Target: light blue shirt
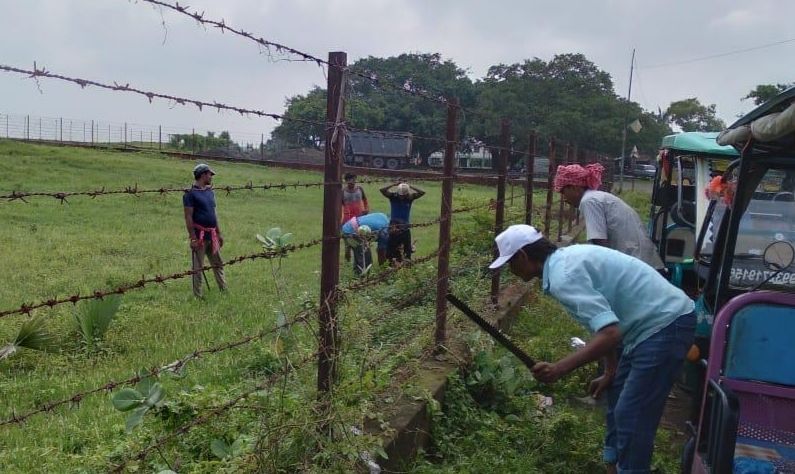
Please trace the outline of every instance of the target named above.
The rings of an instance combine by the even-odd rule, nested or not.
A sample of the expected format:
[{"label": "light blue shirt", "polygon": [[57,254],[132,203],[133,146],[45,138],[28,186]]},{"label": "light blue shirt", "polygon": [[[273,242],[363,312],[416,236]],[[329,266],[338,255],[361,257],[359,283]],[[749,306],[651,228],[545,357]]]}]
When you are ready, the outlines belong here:
[{"label": "light blue shirt", "polygon": [[[389,224],[389,219],[384,213],[368,213],[370,214],[363,215],[356,218],[358,221],[359,226],[365,225],[369,227],[373,233],[377,233],[388,228]],[[355,234],[352,219],[342,225],[341,230],[342,234]]]},{"label": "light blue shirt", "polygon": [[557,250],[548,257],[543,269],[542,285],[545,292],[556,298],[576,320],[591,331],[595,332],[611,324],[617,323],[622,334],[625,354],[629,352],[640,343],[670,324],[680,316],[688,314],[694,310],[694,303],[684,292],[671,284],[652,267],[637,259],[612,249],[595,245],[574,245]]}]

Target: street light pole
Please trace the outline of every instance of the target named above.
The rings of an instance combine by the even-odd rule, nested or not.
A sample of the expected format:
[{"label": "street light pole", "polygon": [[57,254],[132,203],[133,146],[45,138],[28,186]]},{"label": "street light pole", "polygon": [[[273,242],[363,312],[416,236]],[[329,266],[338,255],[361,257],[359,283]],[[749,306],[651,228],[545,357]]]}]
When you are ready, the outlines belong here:
[{"label": "street light pole", "polygon": [[633,48],[631,62],[628,91],[625,109],[625,115],[622,124],[622,140],[620,166],[619,193],[623,192],[625,158],[625,154],[627,131],[627,123],[631,98],[632,82],[634,70],[635,48]]}]

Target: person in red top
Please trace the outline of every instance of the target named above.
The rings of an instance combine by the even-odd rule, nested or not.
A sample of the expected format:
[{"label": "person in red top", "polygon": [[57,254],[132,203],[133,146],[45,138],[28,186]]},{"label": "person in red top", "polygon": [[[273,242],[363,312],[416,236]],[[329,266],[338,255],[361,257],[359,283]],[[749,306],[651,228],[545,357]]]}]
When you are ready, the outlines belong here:
[{"label": "person in red top", "polygon": [[[343,188],[342,199],[342,223],[349,222],[352,218],[361,216],[369,213],[369,205],[363,188],[356,183],[356,175],[348,172],[344,177],[346,184]],[[346,243],[345,248],[345,260],[349,261],[351,257],[351,249]]]}]

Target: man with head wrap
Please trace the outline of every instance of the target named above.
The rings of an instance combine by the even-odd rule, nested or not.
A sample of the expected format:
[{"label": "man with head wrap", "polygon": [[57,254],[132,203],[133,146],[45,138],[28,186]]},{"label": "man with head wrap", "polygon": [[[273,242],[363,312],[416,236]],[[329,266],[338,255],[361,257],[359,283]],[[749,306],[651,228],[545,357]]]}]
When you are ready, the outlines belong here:
[{"label": "man with head wrap", "polygon": [[664,274],[664,266],[637,213],[619,197],[599,190],[604,169],[600,164],[591,164],[584,166],[574,164],[558,166],[554,181],[554,190],[561,193],[564,200],[570,205],[578,208],[585,221],[586,226],[587,240],[591,243],[611,248],[643,261]]}]

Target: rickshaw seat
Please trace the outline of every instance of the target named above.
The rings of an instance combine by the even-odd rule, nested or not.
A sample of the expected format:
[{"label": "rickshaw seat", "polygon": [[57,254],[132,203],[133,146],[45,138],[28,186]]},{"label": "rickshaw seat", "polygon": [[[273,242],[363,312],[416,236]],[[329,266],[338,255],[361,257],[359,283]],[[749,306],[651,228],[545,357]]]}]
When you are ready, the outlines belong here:
[{"label": "rickshaw seat", "polygon": [[729,331],[729,338],[725,358],[725,377],[733,379],[764,382],[795,387],[795,347],[795,308],[773,304],[754,304],[742,308],[735,313]]},{"label": "rickshaw seat", "polygon": [[[734,297],[719,313],[714,323],[707,374],[707,390],[713,400],[708,411],[702,411],[702,416],[708,416],[706,436],[714,451],[705,453],[705,460],[720,453],[725,464],[727,454],[715,445],[716,440],[733,447],[734,469],[741,463],[755,465],[766,464],[780,472],[795,472],[795,368],[791,362],[795,354],[795,294],[758,291]],[[726,399],[727,395],[736,401],[728,405],[720,401],[721,407],[715,407],[715,401]],[[738,421],[734,426],[733,417]]]},{"label": "rickshaw seat", "polygon": [[669,264],[681,263],[688,260],[692,259],[695,252],[696,237],[694,231],[688,227],[684,227],[673,224],[666,229],[665,242],[665,247],[663,257],[664,263]]}]

